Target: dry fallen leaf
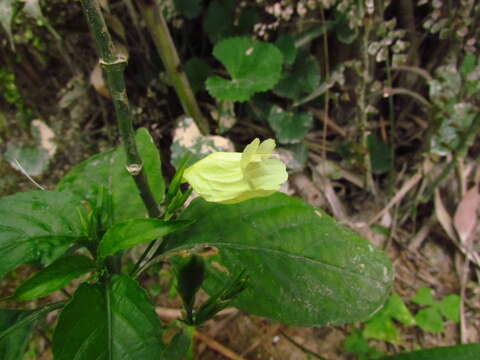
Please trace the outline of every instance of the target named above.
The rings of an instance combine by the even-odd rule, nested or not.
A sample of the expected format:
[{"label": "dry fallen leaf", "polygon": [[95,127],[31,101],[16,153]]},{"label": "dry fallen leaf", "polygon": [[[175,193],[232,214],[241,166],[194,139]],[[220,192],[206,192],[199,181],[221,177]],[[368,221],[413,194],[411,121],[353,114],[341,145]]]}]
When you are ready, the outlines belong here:
[{"label": "dry fallen leaf", "polygon": [[436,188],[434,197],[435,213],[437,218],[443,228],[447,234],[451,239],[455,241],[457,239],[454,228],[452,223],[452,219],[450,215],[446,209],[442,201],[439,190]]},{"label": "dry fallen leaf", "polygon": [[106,84],[103,76],[101,67],[99,63],[97,63],[92,71],[90,75],[90,82],[99,94],[107,98],[111,98],[109,91]]},{"label": "dry fallen leaf", "polygon": [[463,244],[466,245],[467,241],[473,232],[476,226],[477,222],[477,210],[479,206],[480,202],[480,193],[479,193],[476,185],[469,190],[468,190],[463,199],[459,203],[454,216],[453,223],[459,237]]}]

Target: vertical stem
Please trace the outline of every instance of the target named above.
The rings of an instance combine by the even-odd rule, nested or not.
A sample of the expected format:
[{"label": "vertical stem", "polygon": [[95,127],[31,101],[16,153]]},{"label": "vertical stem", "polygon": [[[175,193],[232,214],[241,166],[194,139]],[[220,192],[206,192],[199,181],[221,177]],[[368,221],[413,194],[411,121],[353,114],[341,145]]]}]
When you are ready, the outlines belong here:
[{"label": "vertical stem", "polygon": [[95,41],[98,50],[100,54],[100,63],[105,72],[107,80],[107,84],[113,101],[118,125],[121,137],[123,141],[126,154],[127,162],[126,166],[128,171],[132,175],[150,217],[158,217],[160,212],[149,185],[143,168],[143,164],[137,149],[134,133],[132,115],[128,101],[123,73],[127,63],[127,59],[122,56],[118,56],[115,52],[114,46],[97,0],[81,0],[82,6]]},{"label": "vertical stem", "polygon": [[[330,79],[329,54],[328,47],[328,43],[327,30],[323,34],[323,49],[324,57],[325,75],[325,79],[326,89],[324,103],[324,112],[327,120],[329,117],[329,99],[330,91],[329,93],[330,83],[329,85]],[[324,161],[326,161],[326,153],[327,133],[328,129],[327,125],[327,121],[323,121],[323,142],[324,146],[322,152],[322,156]],[[326,24],[324,9],[322,5],[320,11],[321,19],[323,24]]]},{"label": "vertical stem", "polygon": [[372,177],[370,156],[368,150],[368,119],[366,99],[367,83],[370,77],[370,61],[368,51],[368,45],[370,30],[370,19],[367,19],[364,29],[362,40],[362,58],[361,89],[359,96],[359,110],[361,137],[361,143],[365,153],[364,160],[365,172],[365,184],[367,188],[371,193],[375,194],[375,188]]},{"label": "vertical stem", "polygon": [[208,135],[210,130],[207,120],[203,117],[186,75],[184,71],[174,43],[172,39],[166,22],[162,13],[162,10],[156,1],[137,1],[148,29],[150,33],[170,79],[180,100],[185,113],[193,119],[203,135]]}]

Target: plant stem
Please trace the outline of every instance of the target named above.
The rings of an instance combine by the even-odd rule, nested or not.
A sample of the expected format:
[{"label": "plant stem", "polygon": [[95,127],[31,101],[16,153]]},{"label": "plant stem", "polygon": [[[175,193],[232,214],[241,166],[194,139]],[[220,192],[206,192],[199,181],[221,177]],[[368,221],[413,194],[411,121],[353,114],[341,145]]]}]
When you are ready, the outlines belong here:
[{"label": "plant stem", "polygon": [[359,96],[359,126],[361,130],[361,145],[365,152],[364,158],[365,174],[365,183],[366,187],[371,193],[375,195],[376,191],[372,175],[371,161],[368,146],[368,119],[366,98],[367,84],[370,80],[370,61],[368,52],[368,48],[370,31],[370,24],[368,21],[365,25],[362,40],[362,72],[360,77],[361,85]]},{"label": "plant stem", "polygon": [[203,135],[208,135],[210,131],[207,120],[203,117],[187,77],[184,71],[177,51],[174,43],[172,39],[166,22],[162,13],[162,10],[157,1],[137,1],[139,7],[147,27],[150,33],[170,79],[180,100],[185,113],[193,119]]},{"label": "plant stem", "polygon": [[106,75],[107,83],[114,105],[118,125],[121,137],[123,141],[127,160],[126,168],[132,176],[135,182],[150,217],[158,217],[160,212],[148,183],[146,175],[143,169],[143,164],[137,149],[133,127],[133,117],[129,105],[125,87],[124,72],[127,63],[127,59],[123,56],[119,56],[115,52],[114,46],[97,0],[81,0],[83,9],[100,55],[100,63]]}]

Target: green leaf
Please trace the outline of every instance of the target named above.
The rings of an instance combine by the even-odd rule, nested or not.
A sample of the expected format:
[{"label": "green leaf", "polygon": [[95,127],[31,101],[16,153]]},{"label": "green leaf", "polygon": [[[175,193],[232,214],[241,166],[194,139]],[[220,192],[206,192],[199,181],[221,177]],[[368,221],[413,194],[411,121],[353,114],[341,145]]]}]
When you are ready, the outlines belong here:
[{"label": "green leaf", "polygon": [[467,54],[464,58],[464,59],[460,68],[460,73],[464,76],[462,77],[467,77],[470,73],[474,71],[476,66],[477,60],[474,54]]},{"label": "green leaf", "polygon": [[209,4],[203,25],[204,32],[207,34],[211,42],[214,43],[225,37],[233,35],[234,29],[233,25],[234,17],[235,1],[231,0],[214,0]]},{"label": "green leaf", "polygon": [[298,100],[304,96],[314,92],[319,87],[320,81],[320,69],[317,60],[311,55],[302,54],[298,57],[290,71],[286,71],[274,89],[275,94],[294,100]]},{"label": "green leaf", "polygon": [[104,359],[114,360],[163,359],[162,354],[164,346],[161,340],[161,324],[152,304],[144,291],[137,282],[125,275],[114,275],[106,285],[95,284],[91,285],[83,284],[79,287],[72,299],[61,312],[53,338],[53,352],[55,360],[79,360]]},{"label": "green leaf", "polygon": [[[68,172],[58,185],[57,190],[62,191],[69,190],[92,204],[96,202],[99,186],[104,186],[112,193],[114,223],[145,216],[146,210],[137,188],[132,177],[126,169],[126,156],[122,145],[113,150],[98,154],[81,163]],[[161,170],[161,164],[160,155],[151,137],[146,129],[141,128],[137,131],[136,139],[139,152],[143,162],[143,168],[147,175],[149,184],[155,198],[159,203],[164,199],[165,185]]]},{"label": "green leaf", "polygon": [[480,342],[475,344],[470,344],[447,347],[442,347],[399,354],[393,356],[382,358],[382,360],[478,360],[480,357]]},{"label": "green leaf", "polygon": [[366,323],[363,332],[363,336],[366,338],[370,338],[390,342],[396,344],[400,344],[400,332],[389,316],[383,313],[381,316],[376,316],[370,320]]},{"label": "green leaf", "polygon": [[346,14],[342,12],[335,12],[335,20],[334,27],[336,36],[339,41],[345,44],[351,44],[357,37],[359,32],[357,28],[350,28],[348,18]]},{"label": "green leaf", "polygon": [[192,19],[196,17],[200,14],[201,10],[201,0],[173,0],[174,4],[177,10],[188,19]]},{"label": "green leaf", "polygon": [[165,349],[162,354],[161,359],[170,360],[184,359],[187,353],[192,345],[192,337],[186,328],[177,333],[174,337],[169,345]]},{"label": "green leaf", "polygon": [[36,299],[47,295],[55,291],[63,288],[73,280],[91,271],[95,270],[96,266],[94,262],[89,258],[82,255],[74,254],[60,258],[47,267],[36,274],[21,285],[15,292],[13,296],[14,300],[20,301]]},{"label": "green leaf", "polygon": [[427,307],[429,308],[421,309],[415,316],[416,322],[419,327],[426,331],[434,333],[440,333],[444,330],[443,322],[442,318],[438,310],[432,307]]},{"label": "green leaf", "polygon": [[208,248],[208,275],[204,284],[208,293],[213,294],[225,287],[231,277],[245,270],[248,276],[247,288],[232,302],[241,309],[256,315],[268,317],[284,323],[309,326],[314,325],[337,324],[365,319],[377,310],[388,297],[393,275],[390,263],[382,252],[352,231],[337,224],[333,219],[301,200],[278,193],[269,197],[257,198],[237,204],[227,205],[206,202],[202,199],[195,199],[180,217],[197,221],[192,226],[169,237],[166,249],[173,253],[183,250],[200,251]]},{"label": "green leaf", "polygon": [[451,294],[443,299],[438,304],[438,308],[443,315],[448,319],[453,321],[457,323],[460,321],[460,308],[461,300],[459,296],[455,294]]},{"label": "green leaf", "polygon": [[113,226],[105,233],[100,242],[97,251],[97,255],[99,259],[103,259],[107,257],[115,254],[120,251],[128,249],[139,244],[149,242],[165,236],[170,233],[178,231],[186,227],[192,223],[191,221],[165,221],[157,219],[132,219]]},{"label": "green leaf", "polygon": [[268,122],[274,131],[279,142],[283,144],[300,143],[313,125],[313,118],[311,114],[305,112],[301,113],[291,112],[287,112],[275,105],[271,109],[268,118]]},{"label": "green leaf", "polygon": [[297,49],[295,45],[295,39],[293,36],[289,35],[282,35],[278,37],[279,38],[275,41],[275,45],[279,48],[282,53],[284,57],[284,63],[287,65],[292,65],[294,62],[296,58],[297,54]]},{"label": "green leaf", "polygon": [[249,99],[256,93],[270,90],[280,79],[283,57],[279,49],[272,44],[256,41],[246,37],[235,37],[223,40],[216,45],[214,49],[213,54],[227,69],[232,79],[228,80],[218,76],[214,76],[207,79],[206,86],[209,93],[214,97],[221,100],[240,101],[245,101]]},{"label": "green leaf", "polygon": [[398,294],[394,293],[389,299],[385,307],[385,312],[400,322],[406,325],[411,326],[415,325],[416,323],[415,319],[401,298]]},{"label": "green leaf", "polygon": [[78,210],[81,205],[81,200],[66,191],[62,193],[50,191],[29,191],[19,193],[0,199],[0,252],[2,256],[0,263],[0,277],[22,264],[33,262],[40,262],[47,264],[54,260],[64,253],[75,241],[83,237],[83,232],[80,225]]},{"label": "green leaf", "polygon": [[[33,328],[33,323],[27,323],[0,340],[0,359],[5,360],[17,360],[22,358]],[[6,330],[25,317],[29,315],[31,311],[7,309],[0,309],[0,333]]]},{"label": "green leaf", "polygon": [[359,360],[368,360],[377,359],[384,355],[384,353],[377,349],[369,345],[368,340],[364,338],[362,334],[359,330],[355,329],[345,340],[344,347],[346,351],[357,355]]},{"label": "green leaf", "polygon": [[416,295],[411,299],[411,301],[420,305],[429,306],[433,305],[435,302],[433,296],[433,292],[431,288],[425,287],[420,287],[417,291]]},{"label": "green leaf", "polygon": [[193,57],[188,60],[185,64],[185,71],[192,87],[193,92],[195,93],[203,89],[204,89],[204,85],[207,78],[212,74],[212,70],[208,64],[202,59],[197,57]]},{"label": "green leaf", "polygon": [[0,0],[0,23],[6,32],[11,45],[11,48],[14,49],[14,44],[11,27],[14,14],[16,0]]},{"label": "green leaf", "polygon": [[381,174],[387,172],[391,170],[393,166],[393,160],[390,146],[385,142],[373,134],[370,134],[367,139],[369,152],[371,161],[372,171],[375,174]]}]

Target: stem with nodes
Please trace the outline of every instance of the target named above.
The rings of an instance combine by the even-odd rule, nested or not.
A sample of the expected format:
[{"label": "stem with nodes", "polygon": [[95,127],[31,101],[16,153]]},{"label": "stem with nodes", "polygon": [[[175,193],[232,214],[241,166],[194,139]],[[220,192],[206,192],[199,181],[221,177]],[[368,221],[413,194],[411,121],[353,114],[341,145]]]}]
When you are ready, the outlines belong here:
[{"label": "stem with nodes", "polygon": [[118,125],[121,137],[123,142],[127,160],[126,168],[132,176],[135,182],[150,217],[158,217],[160,212],[148,183],[146,175],[143,169],[143,164],[137,148],[135,138],[133,126],[133,117],[129,105],[125,87],[124,72],[127,62],[127,58],[121,55],[116,54],[114,46],[99,5],[98,0],[81,0],[83,10],[85,14],[98,51],[100,56],[100,63],[106,75],[107,83],[114,105]]}]

